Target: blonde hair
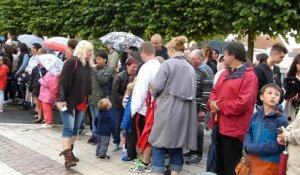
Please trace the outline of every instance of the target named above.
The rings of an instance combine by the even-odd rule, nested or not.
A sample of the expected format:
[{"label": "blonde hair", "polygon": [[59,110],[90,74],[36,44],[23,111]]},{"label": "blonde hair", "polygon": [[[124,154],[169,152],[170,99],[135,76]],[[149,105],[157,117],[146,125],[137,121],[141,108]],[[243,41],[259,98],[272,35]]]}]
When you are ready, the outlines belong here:
[{"label": "blonde hair", "polygon": [[127,87],[127,91],[126,89],[128,95],[129,92],[130,93],[132,93],[133,89],[134,89],[135,83],[132,82],[128,84]]},{"label": "blonde hair", "polygon": [[111,106],[111,103],[108,98],[105,98],[101,99],[98,103],[98,107],[100,110],[104,110],[104,111],[108,110]]},{"label": "blonde hair", "polygon": [[88,41],[84,40],[83,40],[79,42],[76,47],[74,51],[73,56],[77,57],[78,61],[80,61],[84,67],[86,64],[86,62],[87,52],[91,50],[92,51],[92,55],[90,59],[89,60],[89,64],[92,65],[93,65],[94,55],[94,48],[92,43]]},{"label": "blonde hair", "polygon": [[184,52],[185,50],[185,43],[187,43],[187,41],[188,41],[186,37],[181,35],[181,36],[176,37],[172,38],[170,42],[167,45],[168,49],[172,48],[176,51],[179,51]]},{"label": "blonde hair", "polygon": [[47,54],[47,50],[43,48],[39,48],[41,49],[38,49],[38,55],[40,55]]}]

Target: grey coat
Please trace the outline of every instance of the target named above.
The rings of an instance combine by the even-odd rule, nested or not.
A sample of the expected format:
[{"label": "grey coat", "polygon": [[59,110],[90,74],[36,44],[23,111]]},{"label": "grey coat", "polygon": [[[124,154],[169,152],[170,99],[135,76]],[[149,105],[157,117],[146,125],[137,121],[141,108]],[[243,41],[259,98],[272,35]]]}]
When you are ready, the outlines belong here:
[{"label": "grey coat", "polygon": [[112,68],[111,68],[107,66],[102,67],[104,68],[94,67],[92,69],[92,94],[89,96],[88,103],[92,105],[97,105],[98,101],[103,98],[106,98],[107,96],[107,84],[111,76],[113,71]]},{"label": "grey coat", "polygon": [[171,58],[164,62],[162,64],[154,80],[154,87],[152,92],[154,96],[158,96],[156,102],[157,106],[154,117],[154,123],[148,140],[153,146],[161,148],[186,148],[192,150],[196,150],[197,124],[197,116],[195,96],[196,92],[196,77],[194,68],[187,62],[184,56],[176,56],[178,57]]}]

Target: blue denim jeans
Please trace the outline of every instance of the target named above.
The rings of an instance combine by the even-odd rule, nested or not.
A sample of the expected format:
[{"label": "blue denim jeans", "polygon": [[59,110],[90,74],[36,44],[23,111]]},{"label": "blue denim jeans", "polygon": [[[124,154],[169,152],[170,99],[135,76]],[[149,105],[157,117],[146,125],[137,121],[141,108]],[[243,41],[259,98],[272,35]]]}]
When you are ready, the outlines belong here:
[{"label": "blue denim jeans", "polygon": [[95,123],[95,119],[99,113],[99,110],[97,105],[89,105],[89,109],[91,114],[92,119],[91,123],[92,121],[92,134],[95,135],[96,129]]},{"label": "blue denim jeans", "polygon": [[152,147],[152,162],[153,172],[155,173],[159,173],[164,174],[165,164],[165,158],[164,160],[166,150],[168,150],[170,159],[169,162],[169,166],[171,171],[181,172],[183,165],[183,158],[182,153],[183,149],[182,148],[178,148],[168,149],[164,148]]},{"label": "blue denim jeans", "polygon": [[76,109],[74,109],[72,114],[67,111],[60,112],[63,125],[63,129],[62,136],[66,138],[71,138],[72,136],[76,136],[78,135],[78,131],[82,123],[84,114],[85,113],[84,111],[80,111]]},{"label": "blue denim jeans", "polygon": [[115,124],[115,130],[113,138],[113,143],[119,145],[120,143],[120,129],[123,116],[124,110],[120,108],[117,108],[113,107],[112,110],[114,118]]}]

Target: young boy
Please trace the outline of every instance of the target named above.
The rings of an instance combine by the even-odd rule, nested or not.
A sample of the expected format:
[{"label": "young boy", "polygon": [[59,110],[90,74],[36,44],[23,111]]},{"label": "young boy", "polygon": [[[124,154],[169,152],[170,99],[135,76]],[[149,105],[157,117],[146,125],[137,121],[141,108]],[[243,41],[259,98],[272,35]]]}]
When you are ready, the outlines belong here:
[{"label": "young boy", "polygon": [[123,161],[131,161],[137,158],[136,145],[136,139],[135,139],[131,129],[131,100],[132,92],[134,87],[134,83],[132,82],[127,85],[126,96],[123,101],[123,104],[125,100],[126,101],[125,109],[122,122],[121,124],[121,128],[123,131],[124,134],[125,132],[127,143],[126,141],[127,152],[127,156],[123,157],[122,158]]},{"label": "young boy", "polygon": [[260,175],[265,174],[272,175],[276,175],[278,174],[280,154],[285,148],[277,143],[277,135],[278,129],[282,126],[286,127],[288,124],[287,116],[281,111],[283,111],[282,107],[279,103],[280,98],[282,93],[281,89],[278,85],[274,84],[268,84],[263,86],[260,92],[260,99],[263,103],[263,105],[257,108],[257,112],[253,114],[248,131],[245,136],[244,142],[243,146],[248,155],[247,159],[250,163],[251,167],[251,175]]},{"label": "young boy", "polygon": [[109,159],[110,157],[106,155],[109,143],[110,137],[110,136],[114,131],[114,122],[112,114],[110,110],[112,105],[108,98],[103,98],[98,102],[99,112],[99,113],[95,119],[96,133],[95,135],[97,142],[96,156],[101,159]]}]

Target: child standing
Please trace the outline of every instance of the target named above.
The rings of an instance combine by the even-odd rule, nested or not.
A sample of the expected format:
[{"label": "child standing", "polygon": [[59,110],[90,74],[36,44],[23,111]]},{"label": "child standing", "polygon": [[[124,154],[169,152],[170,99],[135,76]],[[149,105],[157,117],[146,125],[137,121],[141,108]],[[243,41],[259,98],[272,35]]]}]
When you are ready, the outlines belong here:
[{"label": "child standing", "polygon": [[251,167],[251,175],[277,175],[279,168],[280,153],[284,150],[284,147],[277,143],[277,129],[282,126],[286,127],[288,124],[287,116],[283,112],[282,106],[278,104],[282,93],[281,89],[278,85],[274,84],[268,84],[263,86],[260,92],[260,99],[263,103],[262,107],[257,107],[257,112],[253,114],[250,124],[250,126],[245,136],[244,144],[243,146],[248,156],[247,158],[250,163]]},{"label": "child standing", "polygon": [[110,157],[106,155],[108,147],[110,138],[110,135],[113,134],[114,130],[114,122],[112,114],[110,108],[111,110],[111,102],[106,98],[102,98],[98,103],[99,113],[95,119],[96,132],[95,135],[97,142],[96,156],[101,159],[109,159]]},{"label": "child standing", "polygon": [[42,110],[44,118],[46,123],[41,126],[43,128],[52,128],[53,116],[53,111],[52,109],[55,102],[57,101],[58,97],[58,76],[53,75],[49,72],[47,72],[46,75],[39,80],[41,87],[40,85],[40,90],[39,99],[42,103]]},{"label": "child standing", "polygon": [[131,161],[137,158],[136,145],[136,140],[132,132],[131,127],[131,99],[132,93],[134,86],[134,82],[130,83],[127,86],[126,94],[124,98],[123,103],[126,102],[126,105],[124,105],[125,110],[124,112],[123,119],[121,124],[121,128],[123,131],[124,135],[126,135],[126,141],[127,153],[127,157],[122,158],[123,161]]},{"label": "child standing", "polygon": [[10,64],[10,62],[9,58],[5,57],[0,57],[0,112],[3,112],[4,96],[4,91],[6,87],[7,83],[8,76]]}]

